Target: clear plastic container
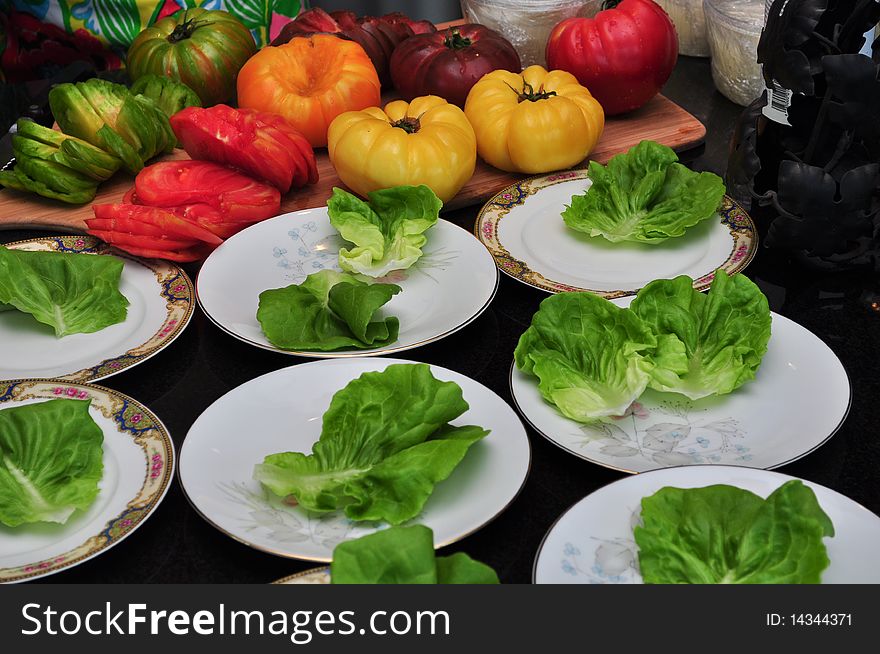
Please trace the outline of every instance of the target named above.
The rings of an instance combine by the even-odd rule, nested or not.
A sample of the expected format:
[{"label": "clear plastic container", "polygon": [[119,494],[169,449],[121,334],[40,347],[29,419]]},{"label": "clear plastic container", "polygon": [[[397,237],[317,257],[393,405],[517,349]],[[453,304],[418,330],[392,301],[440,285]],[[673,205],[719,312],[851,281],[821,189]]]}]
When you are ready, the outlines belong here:
[{"label": "clear plastic container", "polygon": [[704,57],[711,56],[706,31],[706,26],[702,0],[655,0],[655,2],[665,10],[675,26],[678,37],[680,54],[689,56]]},{"label": "clear plastic container", "polygon": [[743,106],[747,105],[762,93],[764,85],[760,66],[757,62],[757,47],[764,24],[765,0],[703,0],[708,40],[711,52],[711,71],[716,88],[730,100]]},{"label": "clear plastic container", "polygon": [[503,34],[512,44],[519,54],[523,68],[535,64],[546,66],[545,54],[546,44],[553,27],[564,19],[576,16],[592,17],[601,10],[602,0],[461,0],[462,13],[467,21],[482,24]]}]

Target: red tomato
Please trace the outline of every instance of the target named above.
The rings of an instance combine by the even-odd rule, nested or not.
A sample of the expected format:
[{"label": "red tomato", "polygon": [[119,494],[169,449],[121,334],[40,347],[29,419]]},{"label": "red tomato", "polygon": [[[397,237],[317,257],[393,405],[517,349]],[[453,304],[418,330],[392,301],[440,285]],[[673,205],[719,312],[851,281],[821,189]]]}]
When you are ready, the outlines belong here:
[{"label": "red tomato", "polygon": [[515,49],[501,34],[482,25],[469,24],[450,28],[440,32],[415,35],[402,42],[394,51],[390,63],[391,77],[395,86],[406,100],[427,95],[435,95],[444,98],[450,103],[463,107],[469,91],[484,75],[494,70],[501,69],[519,73],[521,69],[520,59]]},{"label": "red tomato", "polygon": [[678,40],[674,26],[665,11],[650,0],[622,0],[614,8],[601,11],[593,18],[570,18],[562,21],[551,31],[546,50],[548,69],[561,69],[574,74],[599,102],[607,115],[623,113],[640,107],[657,94],[668,79],[677,60]]},{"label": "red tomato", "polygon": [[94,204],[92,208],[96,219],[87,219],[86,224],[91,228],[106,231],[115,231],[143,236],[145,247],[161,249],[160,242],[164,237],[176,240],[191,240],[194,244],[201,242],[215,246],[222,243],[222,239],[204,228],[190,222],[166,209],[132,204]]},{"label": "red tomato", "polygon": [[179,142],[192,158],[228,165],[271,183],[284,194],[292,188],[314,183],[319,179],[313,150],[304,136],[285,121],[284,117],[252,110],[236,109],[220,104],[210,108],[190,107],[172,115],[170,122]]},{"label": "red tomato", "polygon": [[135,193],[139,204],[157,207],[172,208],[199,204],[208,206],[217,212],[217,216],[225,222],[239,222],[246,224],[280,214],[280,193],[277,188],[255,180],[226,166],[204,161],[186,160],[155,163],[143,169],[135,178]]}]

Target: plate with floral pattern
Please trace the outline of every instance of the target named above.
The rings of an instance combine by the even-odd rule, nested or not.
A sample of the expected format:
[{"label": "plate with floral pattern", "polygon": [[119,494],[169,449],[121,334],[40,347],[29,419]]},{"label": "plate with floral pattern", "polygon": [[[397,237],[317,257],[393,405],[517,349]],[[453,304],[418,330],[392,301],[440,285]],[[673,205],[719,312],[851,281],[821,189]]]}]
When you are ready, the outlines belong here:
[{"label": "plate with floral pattern", "polygon": [[[199,416],[189,431],[180,452],[179,478],[187,498],[199,514],[223,533],[251,547],[283,557],[330,563],[335,546],[341,543],[376,531],[387,524],[351,521],[341,512],[317,514],[287,503],[253,479],[254,466],[270,454],[288,451],[308,453],[321,433],[322,418],[334,394],[365,372],[384,370],[388,365],[412,362],[388,358],[348,358],[316,361],[284,368],[251,380],[222,396]],[[437,548],[448,545],[474,532],[503,512],[518,494],[529,472],[531,453],[525,430],[514,410],[494,392],[462,374],[433,365],[430,370],[437,379],[458,383],[470,408],[452,423],[479,425],[491,432],[473,446],[448,478],[438,483],[419,516],[412,521],[432,527]]]},{"label": "plate with floral pattern", "polygon": [[0,312],[0,379],[50,378],[76,382],[88,382],[106,378],[144,361],[168,346],[181,334],[191,318],[195,299],[193,285],[184,271],[174,264],[166,261],[139,258],[111,247],[93,236],[52,236],[11,243],[5,246],[14,249],[64,252],[86,255],[111,255],[121,258],[124,262],[119,291],[129,300],[126,320],[91,334],[73,334],[57,339],[51,327],[39,323],[30,315],[16,311]]},{"label": "plate with floral pattern", "polygon": [[561,215],[573,196],[584,193],[591,185],[585,169],[530,178],[505,188],[483,206],[475,224],[475,233],[491,254],[501,271],[519,281],[549,292],[588,291],[610,298],[632,295],[652,280],[687,275],[694,279],[694,287],[702,291],[711,285],[715,270],[720,268],[731,274],[742,271],[757,252],[758,238],[754,224],[743,208],[726,195],[717,215],[688,230],[682,237],[669,239],[657,245],[634,243],[612,243],[601,237],[592,237],[566,227]]},{"label": "plate with floral pattern", "polygon": [[0,412],[13,407],[56,399],[69,399],[73,401],[90,401],[90,415],[104,432],[103,453],[104,470],[97,497],[87,510],[77,510],[64,524],[34,523],[11,528],[0,524],[0,582],[17,582],[53,574],[97,556],[127,537],[149,517],[165,496],[171,481],[175,465],[174,449],[168,432],[157,416],[144,406],[126,395],[99,386],[51,380],[16,380],[0,382]]},{"label": "plate with floral pattern", "polygon": [[564,417],[539,394],[536,377],[523,373],[512,364],[510,382],[513,399],[519,411],[537,432],[561,448],[585,460],[623,472],[638,473],[663,467],[700,464],[727,464],[769,469],[784,465],[804,456],[821,446],[836,433],[848,414],[851,398],[851,387],[843,365],[827,345],[810,331],[783,316],[773,313],[768,349],[754,379],[727,395],[709,397],[694,401],[682,395],[648,390],[622,415],[609,420],[582,424]]},{"label": "plate with floral pattern", "polygon": [[[639,570],[638,549],[633,536],[633,528],[641,522],[641,500],[666,487],[695,488],[721,484],[739,487],[765,497],[794,477],[775,472],[735,466],[687,466],[653,471],[619,480],[596,490],[563,513],[549,530],[538,550],[533,571],[534,583],[572,584],[643,583]],[[801,480],[814,491],[821,507],[833,523],[835,535],[824,540],[830,564],[821,575],[822,583],[880,583],[880,517],[840,493],[806,480]]]},{"label": "plate with floral pattern", "polygon": [[408,270],[395,271],[375,281],[398,284],[402,290],[377,312],[376,320],[395,315],[400,323],[399,340],[381,348],[358,350],[352,349],[329,352],[284,350],[271,344],[263,333],[256,316],[261,291],[299,284],[310,274],[326,269],[338,270],[338,251],[346,243],[330,224],[326,207],[288,213],[252,226],[229,239],[212,253],[203,265],[196,281],[197,298],[204,312],[218,327],[238,339],[255,346],[296,356],[329,358],[378,355],[403,351],[438,340],[459,330],[477,318],[489,305],[497,289],[499,276],[491,257],[473,236],[460,227],[440,218],[427,233],[428,241],[419,260]]}]

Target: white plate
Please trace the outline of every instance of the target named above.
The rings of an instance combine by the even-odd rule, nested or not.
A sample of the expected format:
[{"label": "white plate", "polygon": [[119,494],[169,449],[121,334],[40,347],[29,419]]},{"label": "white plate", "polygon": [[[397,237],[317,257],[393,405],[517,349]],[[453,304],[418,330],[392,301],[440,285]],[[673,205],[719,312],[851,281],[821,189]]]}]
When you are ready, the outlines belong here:
[{"label": "white plate", "polygon": [[0,312],[0,379],[52,378],[78,382],[96,381],[108,377],[149,358],[171,343],[184,329],[190,320],[194,306],[193,284],[180,268],[170,262],[138,258],[111,247],[93,236],[55,236],[10,243],[6,247],[13,249],[113,255],[125,261],[119,291],[130,301],[125,321],[90,334],[74,334],[57,339],[51,327],[39,323],[30,315],[16,311]]},{"label": "white plate", "polygon": [[754,225],[744,210],[727,195],[717,216],[689,229],[683,237],[669,239],[661,244],[612,243],[601,237],[591,237],[566,226],[561,215],[573,196],[581,194],[591,185],[586,170],[575,170],[548,176],[531,178],[509,187],[497,194],[482,208],[475,225],[475,233],[490,252],[501,270],[517,280],[549,292],[590,291],[608,298],[632,295],[652,280],[687,275],[693,278],[695,287],[701,290],[709,287],[716,269],[721,268],[731,274],[743,270],[757,251],[757,236]]},{"label": "white plate", "polygon": [[[293,366],[266,374],[230,391],[209,407],[193,424],[181,449],[179,475],[182,486],[192,505],[204,518],[226,534],[254,548],[290,558],[329,562],[336,544],[377,531],[377,525],[352,522],[340,512],[316,517],[300,507],[291,507],[252,479],[253,468],[269,454],[286,451],[310,452],[321,431],[321,419],[335,393],[364,372],[382,370],[393,363],[412,363],[395,359],[360,359],[326,360]],[[432,374],[440,380],[458,383],[470,408],[452,424],[477,424],[492,432],[470,448],[469,453],[448,479],[438,484],[416,522],[432,527],[437,548],[450,544],[474,532],[500,514],[515,499],[529,471],[530,446],[523,426],[513,409],[486,387],[454,371],[431,365]]]},{"label": "white plate", "polygon": [[330,567],[315,568],[291,575],[272,582],[273,584],[284,585],[292,585],[313,584],[326,585],[331,583],[330,571]]},{"label": "white plate", "polygon": [[499,279],[492,258],[467,231],[441,219],[427,232],[428,241],[418,262],[408,270],[394,272],[379,280],[397,284],[403,289],[380,310],[378,316],[397,316],[400,323],[399,340],[383,348],[329,352],[284,350],[271,345],[256,318],[260,292],[301,283],[308,275],[322,269],[338,269],[338,251],[346,243],[330,224],[326,207],[290,213],[253,225],[229,239],[211,254],[202,267],[196,282],[198,300],[206,315],[224,331],[245,342],[267,349],[299,356],[322,358],[364,356],[399,352],[435,341],[464,327],[480,315],[488,306],[495,294]]},{"label": "white plate", "polygon": [[[633,538],[633,527],[640,520],[641,500],[664,487],[696,488],[717,484],[733,485],[766,497],[784,483],[795,478],[775,472],[731,466],[689,466],[655,471],[623,479],[605,486],[589,495],[565,512],[550,529],[537,553],[533,577],[535,583],[643,583],[638,568],[637,547]],[[803,480],[816,494],[818,502],[833,522],[836,536],[824,540],[831,564],[822,574],[822,583],[880,583],[880,518],[852,500],[823,486]]]},{"label": "white plate", "polygon": [[129,535],[149,516],[162,500],[170,484],[175,465],[173,445],[166,428],[149,409],[121,393],[90,384],[76,384],[52,380],[0,382],[0,411],[13,407],[60,398],[79,400],[91,399],[90,414],[104,432],[103,455],[104,472],[96,500],[87,510],[75,512],[65,524],[35,523],[12,528],[0,524],[0,582],[22,581],[51,574],[90,559],[111,547]]},{"label": "white plate", "polygon": [[693,401],[682,395],[647,390],[624,416],[604,422],[582,424],[564,417],[540,396],[536,377],[524,374],[513,364],[511,370],[511,392],[517,408],[534,429],[550,441],[576,456],[609,468],[634,473],[672,466],[700,464],[727,464],[769,469],[784,465],[808,454],[823,444],[839,429],[849,411],[851,392],[848,377],[840,361],[825,343],[805,328],[774,312],[768,349],[755,378],[730,394]]}]

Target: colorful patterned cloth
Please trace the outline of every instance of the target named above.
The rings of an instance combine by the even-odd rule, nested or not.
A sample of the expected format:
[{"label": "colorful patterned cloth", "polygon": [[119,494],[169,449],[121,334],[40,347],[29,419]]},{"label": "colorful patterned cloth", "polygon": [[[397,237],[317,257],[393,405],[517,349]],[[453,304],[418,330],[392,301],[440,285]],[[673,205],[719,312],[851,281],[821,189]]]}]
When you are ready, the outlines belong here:
[{"label": "colorful patterned cloth", "polygon": [[48,75],[51,70],[77,60],[92,60],[98,70],[121,68],[125,50],[143,29],[157,20],[184,8],[224,9],[239,18],[251,31],[259,48],[268,43],[290,19],[296,16],[304,3],[299,0],[0,0],[0,69],[6,81],[24,81]]}]

